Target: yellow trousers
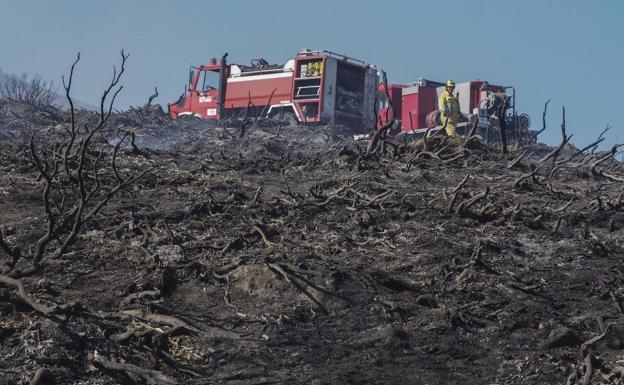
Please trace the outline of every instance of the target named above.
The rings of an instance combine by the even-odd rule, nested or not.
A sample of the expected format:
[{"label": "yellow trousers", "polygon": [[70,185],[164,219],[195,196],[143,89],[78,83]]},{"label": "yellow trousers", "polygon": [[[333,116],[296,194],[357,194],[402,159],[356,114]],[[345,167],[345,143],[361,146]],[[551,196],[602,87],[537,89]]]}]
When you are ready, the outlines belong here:
[{"label": "yellow trousers", "polygon": [[446,126],[445,128],[447,135],[451,137],[456,136],[456,123],[455,119],[449,118],[444,118],[446,121]]}]

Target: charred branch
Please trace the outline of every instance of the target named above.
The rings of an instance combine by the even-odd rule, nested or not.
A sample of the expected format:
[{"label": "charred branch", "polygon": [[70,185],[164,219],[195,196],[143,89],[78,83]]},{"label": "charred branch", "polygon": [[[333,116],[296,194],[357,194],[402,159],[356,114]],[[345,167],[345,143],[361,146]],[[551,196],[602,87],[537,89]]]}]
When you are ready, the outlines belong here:
[{"label": "charred branch", "polygon": [[54,83],[43,80],[41,76],[37,75],[29,79],[27,73],[20,76],[14,75],[4,75],[2,82],[2,86],[0,89],[0,95],[12,101],[23,103],[39,108],[44,108],[52,105],[56,98],[56,87],[54,87]]},{"label": "charred branch", "polygon": [[[7,244],[3,237],[0,237],[0,246],[13,260],[8,266],[12,277],[22,276],[38,270],[51,260],[59,258],[66,253],[86,224],[98,214],[118,192],[126,188],[144,176],[150,169],[123,177],[117,167],[116,163],[120,146],[127,137],[127,132],[113,149],[108,169],[103,163],[106,152],[104,147],[97,149],[93,142],[95,134],[105,127],[112,112],[114,100],[123,87],[118,85],[125,70],[125,64],[128,56],[122,49],[120,71],[114,68],[112,79],[100,98],[99,122],[91,127],[85,125],[81,131],[76,123],[74,103],[70,94],[75,68],[80,59],[79,53],[71,67],[68,81],[63,76],[63,85],[70,108],[70,118],[67,138],[62,144],[47,151],[36,147],[33,135],[28,144],[31,163],[38,172],[43,183],[42,202],[46,220],[46,229],[27,255],[21,255],[19,250]],[[32,268],[16,272],[11,272],[20,257],[26,257],[32,260]],[[116,183],[109,185],[109,180],[102,181],[101,174],[111,174]],[[52,250],[48,250],[53,241],[58,245]],[[52,191],[60,193],[61,197],[52,196]]]},{"label": "charred branch", "polygon": [[549,99],[545,102],[544,106],[544,110],[542,114],[542,123],[543,123],[542,127],[539,131],[535,132],[531,138],[531,141],[535,141],[540,134],[545,131],[547,127],[546,125],[546,121],[547,107],[551,100]]},{"label": "charred branch", "polygon": [[528,173],[523,174],[514,180],[513,184],[513,188],[519,188],[527,179],[535,176],[538,170],[536,166],[532,164],[531,167],[531,171]]},{"label": "charred branch", "polygon": [[154,89],[154,94],[151,95],[148,100],[147,105],[151,105],[153,100],[159,96],[158,90],[156,86]]},{"label": "charred branch", "polygon": [[[597,141],[601,141],[601,140],[606,132],[611,129],[611,126],[609,125],[607,125],[603,131],[601,133],[597,139]],[[597,145],[592,148],[591,153],[592,154],[596,151],[597,147]]]},{"label": "charred branch", "polygon": [[460,183],[453,189],[452,193],[453,193],[452,197],[447,206],[447,212],[452,214],[454,206],[458,198],[460,191],[470,178],[470,175],[466,175]]},{"label": "charred branch", "polygon": [[608,160],[612,160],[617,152],[618,148],[624,146],[624,144],[615,144],[611,149],[611,150],[600,156],[594,161],[590,163],[590,174],[593,176],[603,177],[612,181],[617,182],[624,182],[624,177],[619,177],[610,173],[604,171],[599,165]]},{"label": "charred branch", "polygon": [[475,117],[475,119],[468,134],[465,138],[464,143],[464,145],[472,139],[477,129],[479,121],[478,117]]},{"label": "charred branch", "polygon": [[274,88],[271,92],[268,99],[267,103],[261,112],[259,117],[261,118],[265,118],[267,113],[268,109],[271,105],[274,94],[277,90],[277,88]]},{"label": "charred branch", "polygon": [[160,385],[172,385],[177,384],[177,381],[157,371],[149,369],[145,369],[135,365],[127,363],[120,363],[111,361],[105,358],[96,351],[91,354],[91,360],[94,364],[98,365],[104,369],[115,372],[123,372],[133,378],[139,379],[149,384]]},{"label": "charred branch", "polygon": [[557,158],[562,149],[563,149],[573,136],[573,134],[567,136],[566,131],[565,108],[566,107],[562,107],[562,122],[561,126],[562,140],[561,144],[541,159],[540,158],[540,162],[545,162],[553,157],[553,162]]},{"label": "charred branch", "polygon": [[57,306],[50,307],[42,304],[36,301],[26,290],[22,281],[22,280],[13,278],[6,275],[0,275],[0,283],[7,285],[12,286],[16,289],[16,294],[24,303],[28,304],[31,308],[40,313],[44,315],[49,315],[53,313],[57,310]]},{"label": "charred branch", "polygon": [[472,197],[461,202],[458,206],[456,210],[457,214],[463,217],[467,215],[470,208],[475,204],[480,201],[484,199],[488,196],[490,191],[490,187],[486,186],[485,190],[483,192],[476,194]]},{"label": "charred branch", "polygon": [[587,151],[591,149],[591,153],[593,154],[598,145],[604,141],[603,135],[611,128],[608,124],[607,127],[604,129],[596,140],[583,148],[574,153],[573,155],[568,158],[557,163],[559,165],[565,164],[566,163],[585,153]]},{"label": "charred branch", "polygon": [[519,156],[507,165],[507,169],[511,169],[516,165],[523,159],[524,159],[526,154],[528,151],[529,150],[524,150]]},{"label": "charred branch", "polygon": [[366,151],[367,156],[374,152],[380,139],[384,137],[386,133],[393,125],[395,121],[395,111],[392,100],[391,100],[388,89],[387,78],[385,71],[382,71],[382,79],[384,91],[389,104],[390,117],[383,126],[378,129],[374,126],[372,137],[369,141]]},{"label": "charred branch", "polygon": [[498,112],[501,146],[503,154],[505,154],[508,152],[507,143],[507,129],[506,118],[505,114],[508,108],[509,98],[505,96],[503,101],[500,106]]}]

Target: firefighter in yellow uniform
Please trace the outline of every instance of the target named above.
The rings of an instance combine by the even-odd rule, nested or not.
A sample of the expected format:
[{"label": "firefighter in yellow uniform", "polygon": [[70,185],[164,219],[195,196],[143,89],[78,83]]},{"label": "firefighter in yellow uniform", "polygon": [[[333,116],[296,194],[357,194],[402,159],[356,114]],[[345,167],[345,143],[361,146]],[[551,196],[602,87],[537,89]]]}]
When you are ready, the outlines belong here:
[{"label": "firefighter in yellow uniform", "polygon": [[316,77],[321,76],[322,65],[320,61],[315,61],[317,62],[312,62],[308,64],[308,68],[307,77]]},{"label": "firefighter in yellow uniform", "polygon": [[439,96],[438,105],[440,111],[441,121],[445,127],[447,135],[452,137],[456,135],[456,124],[459,120],[461,116],[459,100],[452,94],[455,88],[455,83],[453,80],[449,80],[446,85],[446,90]]}]

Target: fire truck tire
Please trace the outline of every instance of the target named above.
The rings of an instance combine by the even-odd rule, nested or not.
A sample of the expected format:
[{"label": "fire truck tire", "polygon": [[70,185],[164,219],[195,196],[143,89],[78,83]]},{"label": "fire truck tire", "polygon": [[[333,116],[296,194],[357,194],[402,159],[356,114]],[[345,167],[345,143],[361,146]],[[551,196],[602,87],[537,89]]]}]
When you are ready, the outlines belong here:
[{"label": "fire truck tire", "polygon": [[189,122],[196,121],[200,121],[202,120],[201,117],[197,116],[194,114],[185,114],[181,115],[178,115],[177,119],[181,121],[185,121]]},{"label": "fire truck tire", "polygon": [[288,122],[289,126],[294,126],[298,125],[298,121],[296,116],[294,112],[288,111],[283,114],[283,121],[284,121]]},{"label": "fire truck tire", "polygon": [[291,108],[284,108],[271,113],[270,117],[276,120],[284,122],[287,122],[289,126],[295,126],[298,124],[298,120],[294,112]]}]

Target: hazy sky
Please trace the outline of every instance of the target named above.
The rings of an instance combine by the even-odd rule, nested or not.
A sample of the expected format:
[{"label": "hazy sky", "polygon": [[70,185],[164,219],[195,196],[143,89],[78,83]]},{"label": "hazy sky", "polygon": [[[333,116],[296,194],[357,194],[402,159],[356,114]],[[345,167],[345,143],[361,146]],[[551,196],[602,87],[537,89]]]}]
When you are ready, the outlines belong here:
[{"label": "hazy sky", "polygon": [[231,61],[245,64],[252,58],[263,57],[273,63],[283,63],[301,48],[325,49],[342,53],[376,64],[387,71],[390,82],[403,83],[421,78],[462,81],[479,78],[495,83],[516,86],[519,110],[531,114],[533,128],[541,127],[541,112],[545,101],[551,98],[547,132],[542,138],[550,143],[558,142],[561,106],[566,105],[568,130],[574,133],[576,145],[588,144],[609,123],[614,126],[608,138],[611,143],[624,140],[623,86],[624,52],[624,0],[544,0],[344,1],[340,0],[286,1],[172,1],[0,0],[0,68],[9,73],[37,73],[60,84],[60,76],[66,73],[77,52],[81,52],[73,93],[78,98],[95,105],[103,88],[112,74],[112,66],[119,63],[119,49],[124,47],[130,53],[124,91],[119,95],[117,108],[144,104],[156,85],[161,96],[156,100],[164,105],[178,97],[186,83],[188,66],[207,63],[210,58],[229,52]]}]

